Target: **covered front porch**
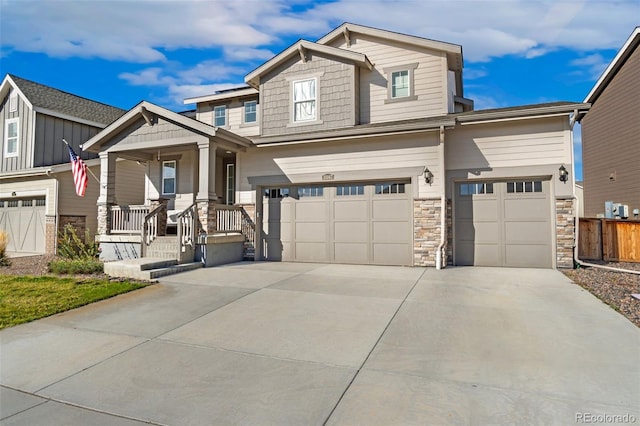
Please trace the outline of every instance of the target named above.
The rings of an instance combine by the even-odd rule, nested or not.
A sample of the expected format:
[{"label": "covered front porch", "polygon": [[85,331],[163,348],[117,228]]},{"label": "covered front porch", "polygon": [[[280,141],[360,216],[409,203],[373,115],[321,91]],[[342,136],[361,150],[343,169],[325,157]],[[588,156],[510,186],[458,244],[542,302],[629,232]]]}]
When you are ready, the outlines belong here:
[{"label": "covered front porch", "polygon": [[[254,222],[241,206],[235,205],[236,177],[236,153],[245,150],[252,143],[247,139],[146,102],[142,102],[85,144],[84,149],[100,154],[100,192],[98,200],[98,239],[102,250],[101,257],[106,261],[146,257],[174,259],[179,263],[199,261],[208,266],[224,262],[230,250],[235,260],[251,254],[254,241]],[[118,181],[116,162],[118,158],[133,161],[145,168],[144,199],[138,204],[119,203],[118,188],[123,188],[123,183]]]}]

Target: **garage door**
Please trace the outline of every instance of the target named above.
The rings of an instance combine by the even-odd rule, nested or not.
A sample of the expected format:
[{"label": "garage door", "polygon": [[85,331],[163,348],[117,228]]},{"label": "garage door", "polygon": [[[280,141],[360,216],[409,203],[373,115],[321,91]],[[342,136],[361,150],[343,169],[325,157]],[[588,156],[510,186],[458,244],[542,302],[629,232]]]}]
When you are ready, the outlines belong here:
[{"label": "garage door", "polygon": [[549,180],[515,180],[499,182],[465,182],[456,184],[455,213],[455,264],[462,265],[552,268],[552,255],[550,211]]},{"label": "garage door", "polygon": [[379,182],[375,183],[356,183],[329,185],[314,185],[268,188],[263,191],[263,230],[262,253],[265,260],[393,265],[412,265],[412,223],[409,182]]},{"label": "garage door", "polygon": [[0,199],[0,229],[8,232],[9,236],[8,251],[27,253],[45,253],[45,197],[37,197],[39,198],[19,199]]}]

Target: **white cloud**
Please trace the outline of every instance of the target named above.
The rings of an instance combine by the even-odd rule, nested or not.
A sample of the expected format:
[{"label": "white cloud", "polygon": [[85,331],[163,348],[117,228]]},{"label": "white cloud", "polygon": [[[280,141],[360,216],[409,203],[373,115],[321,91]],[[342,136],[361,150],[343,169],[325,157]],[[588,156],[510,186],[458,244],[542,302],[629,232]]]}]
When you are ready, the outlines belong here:
[{"label": "white cloud", "polygon": [[266,59],[268,52],[286,36],[315,39],[345,21],[461,44],[467,61],[476,62],[506,55],[539,56],[550,50],[565,47],[586,51],[601,49],[618,49],[635,26],[640,15],[640,3],[636,0],[604,1],[568,0],[560,2],[549,0],[461,0],[457,1],[425,0],[341,0],[326,2],[271,0],[197,1],[81,1],[73,0],[51,1],[32,1],[2,0],[2,48],[41,53],[56,57],[95,57],[139,63],[165,61],[173,49],[194,48],[223,48],[231,60]]},{"label": "white cloud", "polygon": [[233,61],[255,61],[253,60],[265,61],[273,57],[275,53],[270,50],[266,49],[260,49],[237,47],[239,48],[225,48],[224,51],[225,55],[225,59]]},{"label": "white cloud", "polygon": [[119,78],[126,81],[131,85],[136,86],[160,86],[172,84],[175,82],[175,78],[161,75],[163,69],[159,68],[148,68],[135,73],[128,72],[119,74]]},{"label": "white cloud", "polygon": [[[468,68],[464,70],[464,76],[465,80],[473,80],[481,78],[486,76],[489,73],[484,69],[472,68]],[[467,87],[469,87],[468,84]]]},{"label": "white cloud", "polygon": [[591,80],[597,80],[599,77],[609,64],[609,60],[605,59],[601,54],[592,54],[572,60],[569,64],[577,68],[573,75],[580,76],[585,76]]}]

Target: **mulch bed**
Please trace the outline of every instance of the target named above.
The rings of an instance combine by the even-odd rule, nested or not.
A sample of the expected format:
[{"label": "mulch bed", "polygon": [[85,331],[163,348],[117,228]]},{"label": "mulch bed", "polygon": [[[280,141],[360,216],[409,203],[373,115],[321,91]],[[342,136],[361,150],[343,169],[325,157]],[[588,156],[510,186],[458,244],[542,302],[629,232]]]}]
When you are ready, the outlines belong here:
[{"label": "mulch bed", "polygon": [[[633,294],[640,294],[640,275],[635,274],[611,271],[593,267],[581,267],[578,269],[562,271],[574,282],[590,292],[624,316],[637,326],[640,327],[640,301],[630,295]],[[612,267],[640,271],[640,263],[608,263],[598,262],[599,264]]]},{"label": "mulch bed", "polygon": [[[627,318],[640,328],[640,300],[633,298],[631,293],[640,294],[640,275],[617,272],[591,267],[582,267],[578,269],[562,271],[574,282],[590,292]],[[10,267],[0,267],[0,274],[11,275],[43,275],[48,273],[48,263],[56,257],[44,255],[45,256],[33,256],[14,258],[10,259],[11,263]],[[602,263],[603,265],[640,271],[640,263]]]}]

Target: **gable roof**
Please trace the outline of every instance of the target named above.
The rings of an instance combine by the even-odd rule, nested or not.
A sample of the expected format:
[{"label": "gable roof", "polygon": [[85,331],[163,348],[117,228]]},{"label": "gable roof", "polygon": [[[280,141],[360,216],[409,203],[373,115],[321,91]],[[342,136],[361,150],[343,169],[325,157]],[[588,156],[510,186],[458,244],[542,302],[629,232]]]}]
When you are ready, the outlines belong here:
[{"label": "gable roof", "polygon": [[634,30],[609,65],[602,74],[592,89],[584,100],[585,103],[594,103],[606,88],[611,81],[627,60],[640,44],[640,25],[634,29]]},{"label": "gable roof", "polygon": [[171,111],[162,107],[146,101],[142,101],[97,134],[82,145],[82,151],[99,152],[101,145],[122,131],[142,117],[146,120],[150,120],[150,115],[158,116],[177,124],[193,132],[209,137],[218,137],[226,141],[242,147],[247,147],[253,144],[251,141],[222,128],[218,128],[185,115]]},{"label": "gable roof", "polygon": [[200,96],[189,98],[184,99],[184,104],[188,104],[215,101],[236,98],[251,96],[257,96],[259,91],[252,87],[243,86],[232,89],[218,91],[213,94],[209,95]]},{"label": "gable roof", "polygon": [[429,49],[446,52],[450,68],[457,70],[461,70],[463,66],[462,47],[456,44],[429,39],[421,37],[394,32],[347,22],[341,25],[324,36],[317,41],[318,44],[328,44],[338,38],[343,37],[349,42],[352,33],[358,33],[389,40]]},{"label": "gable roof", "polygon": [[0,88],[0,94],[3,98],[8,93],[10,85],[17,89],[35,111],[74,121],[81,122],[99,127],[103,127],[123,115],[126,111],[122,109],[62,91],[45,85],[21,78],[15,75],[7,74]]},{"label": "gable roof", "polygon": [[330,56],[342,59],[353,63],[361,67],[371,70],[374,67],[367,57],[363,54],[347,50],[324,45],[304,40],[299,40],[288,48],[251,72],[245,76],[245,82],[254,88],[258,88],[260,83],[260,77],[285,61],[296,55],[305,56],[305,50],[315,51]]}]

